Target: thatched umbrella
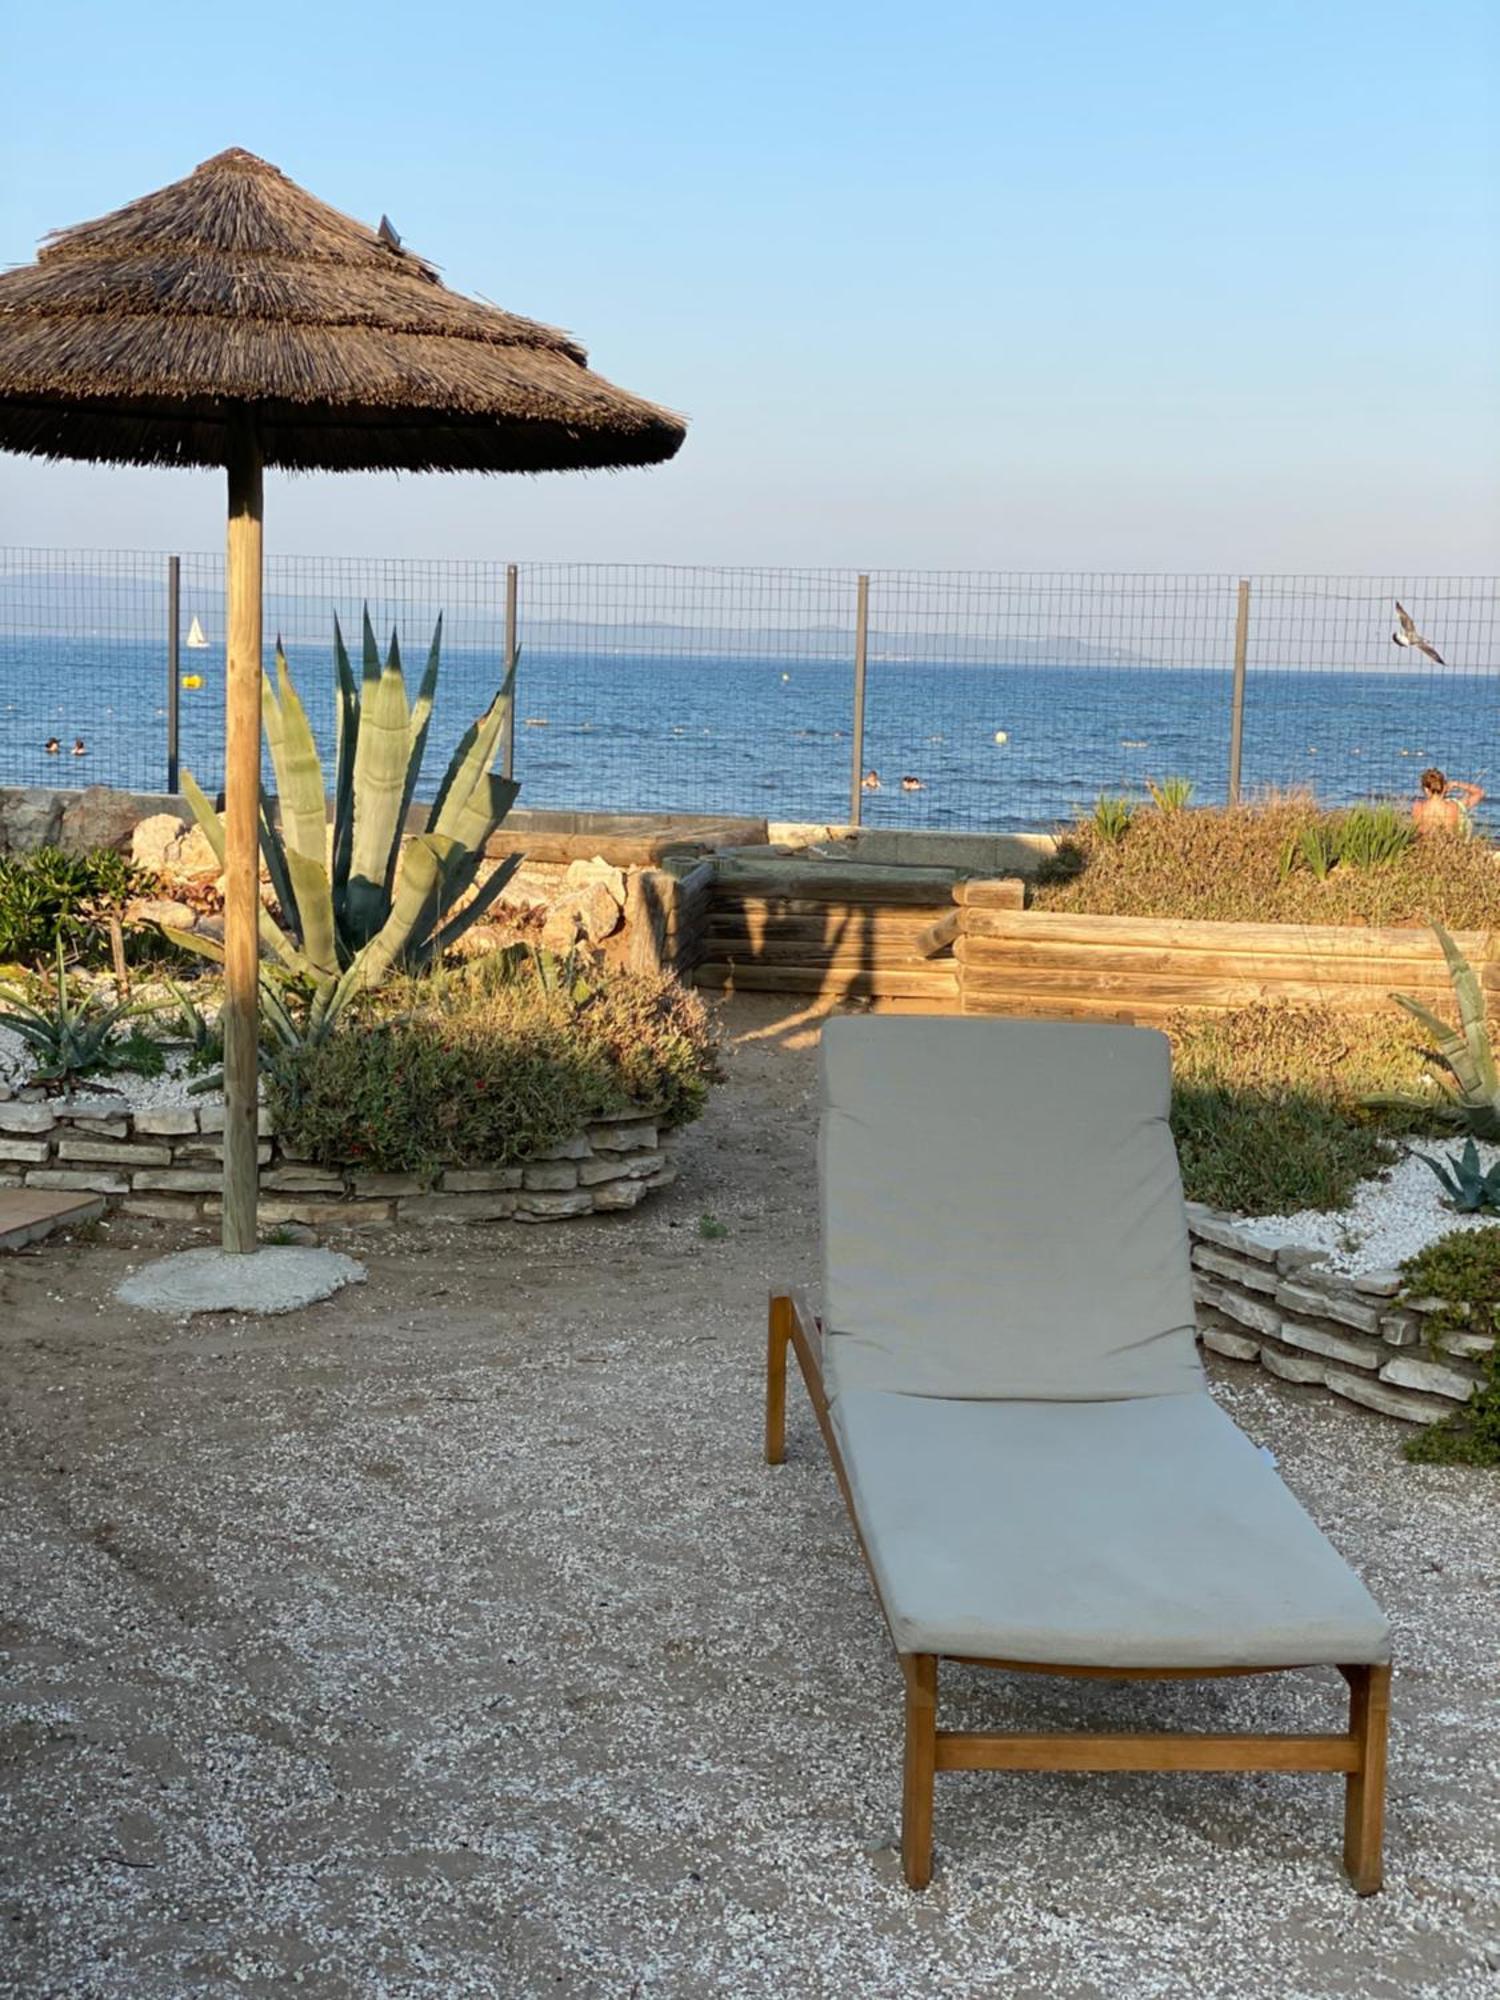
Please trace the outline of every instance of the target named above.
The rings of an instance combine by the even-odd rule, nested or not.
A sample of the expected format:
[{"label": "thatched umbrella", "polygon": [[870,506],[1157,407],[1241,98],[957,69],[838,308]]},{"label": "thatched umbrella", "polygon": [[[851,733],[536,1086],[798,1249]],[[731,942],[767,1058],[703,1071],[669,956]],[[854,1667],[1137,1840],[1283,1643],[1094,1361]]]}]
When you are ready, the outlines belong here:
[{"label": "thatched umbrella", "polygon": [[669,459],[684,437],[683,421],[590,373],[584,352],[563,333],[451,293],[384,221],[373,231],[313,198],[255,155],[230,149],[179,181],[106,216],[50,236],[35,264],[0,274],[0,447],[43,457],[228,469],[226,754],[225,1250],[255,1248],[258,844],[262,638],[262,469],[527,472],[640,465]]}]

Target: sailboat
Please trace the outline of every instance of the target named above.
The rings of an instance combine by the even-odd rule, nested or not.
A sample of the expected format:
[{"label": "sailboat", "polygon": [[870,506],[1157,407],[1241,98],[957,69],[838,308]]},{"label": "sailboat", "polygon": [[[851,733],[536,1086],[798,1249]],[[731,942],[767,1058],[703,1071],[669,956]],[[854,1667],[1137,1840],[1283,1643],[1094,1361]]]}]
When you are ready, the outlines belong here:
[{"label": "sailboat", "polygon": [[185,644],[188,650],[208,650],[210,643],[202,629],[199,619],[196,615],[192,618]]}]

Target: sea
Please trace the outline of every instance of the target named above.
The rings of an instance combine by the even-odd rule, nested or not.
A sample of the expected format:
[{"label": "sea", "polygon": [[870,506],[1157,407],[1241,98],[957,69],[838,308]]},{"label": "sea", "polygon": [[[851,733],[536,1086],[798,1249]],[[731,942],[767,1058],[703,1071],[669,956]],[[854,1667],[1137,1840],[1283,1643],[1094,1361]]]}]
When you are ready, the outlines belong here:
[{"label": "sea", "polygon": [[[1145,796],[1150,783],[1187,778],[1199,804],[1224,800],[1229,772],[1232,682],[1225,668],[889,658],[877,653],[868,663],[859,772],[879,779],[859,793],[863,822],[874,826],[1009,830],[1047,827],[1087,810],[1101,793]],[[855,689],[849,661],[756,652],[699,652],[682,643],[669,649],[525,648],[518,673],[513,763],[523,806],[593,811],[730,813],[822,823],[848,820],[855,763]],[[1241,764],[1243,794],[1306,788],[1331,805],[1369,797],[1411,798],[1427,765],[1500,792],[1500,677],[1473,673],[1252,669],[1246,675]],[[0,784],[166,788],[169,686],[162,646],[134,639],[0,635]],[[223,654],[181,652],[177,699],[181,764],[211,793],[222,783]],[[493,648],[446,651],[420,796],[432,796],[462,730],[490,701],[501,674]],[[292,674],[330,766],[333,741],[332,667],[327,642],[304,640],[288,647]],[[407,663],[414,686],[421,659]]]}]

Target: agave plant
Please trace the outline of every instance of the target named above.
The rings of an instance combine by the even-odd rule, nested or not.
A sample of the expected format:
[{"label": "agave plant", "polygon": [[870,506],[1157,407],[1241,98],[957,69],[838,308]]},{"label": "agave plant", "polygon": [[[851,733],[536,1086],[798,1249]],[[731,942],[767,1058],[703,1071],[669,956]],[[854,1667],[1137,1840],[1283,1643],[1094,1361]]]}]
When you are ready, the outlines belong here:
[{"label": "agave plant", "polygon": [[1451,1207],[1459,1213],[1475,1213],[1487,1208],[1500,1210],[1500,1163],[1485,1171],[1481,1164],[1475,1140],[1469,1138],[1461,1151],[1450,1155],[1446,1162],[1419,1151],[1415,1155],[1428,1165],[1448,1195]]},{"label": "agave plant", "polygon": [[[519,864],[519,856],[501,863],[472,897],[487,841],[506,816],[520,787],[493,772],[512,698],[514,670],[455,750],[421,835],[402,840],[424,757],[439,668],[442,622],[439,617],[415,701],[409,701],[395,634],[383,666],[366,611],[361,676],[356,680],[337,620],[335,630],[337,743],[332,834],[329,838],[326,783],[315,740],[278,641],[274,677],[265,676],[263,712],[279,805],[279,826],[262,806],[262,851],[286,927],[261,912],[261,939],[288,971],[307,980],[313,989],[309,1033],[331,1023],[355,993],[377,986],[396,965],[417,969],[438,957],[490,908]],[[204,832],[222,859],[225,839],[222,822],[191,778],[184,775],[184,791]],[[202,951],[203,940],[175,933],[176,940]]]},{"label": "agave plant", "polygon": [[69,998],[63,943],[59,937],[56,947],[57,970],[51,1005],[38,1007],[14,986],[0,984],[0,1023],[18,1036],[32,1053],[34,1081],[47,1085],[61,1085],[102,1070],[138,1070],[159,1073],[164,1063],[159,1047],[138,1030],[121,1035],[123,1025],[155,1010],[123,1000],[102,1008],[86,1001],[76,1005]]},{"label": "agave plant", "polygon": [[[1489,1033],[1484,992],[1478,976],[1443,925],[1432,926],[1443,950],[1459,1014],[1459,1027],[1455,1029],[1410,995],[1395,993],[1390,997],[1431,1033],[1435,1046],[1422,1052],[1424,1059],[1439,1072],[1450,1096],[1446,1114],[1465,1125],[1476,1138],[1487,1140],[1500,1140],[1500,1078]],[[1373,1097],[1366,1101],[1373,1106],[1430,1111],[1435,1107],[1421,1099],[1405,1097]]]}]

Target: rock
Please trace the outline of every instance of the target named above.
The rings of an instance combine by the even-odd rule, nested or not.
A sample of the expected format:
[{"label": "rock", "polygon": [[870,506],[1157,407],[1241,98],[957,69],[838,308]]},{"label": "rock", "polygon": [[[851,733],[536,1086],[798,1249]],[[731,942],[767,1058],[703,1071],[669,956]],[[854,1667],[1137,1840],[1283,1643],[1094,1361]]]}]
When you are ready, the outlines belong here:
[{"label": "rock", "polygon": [[483,1193],[520,1189],[522,1182],[522,1169],[518,1167],[484,1169],[448,1169],[442,1175],[442,1188],[445,1193]]},{"label": "rock", "polygon": [[133,923],[152,924],[164,929],[192,930],[197,914],[191,905],[169,898],[146,898],[131,902],[128,914]]},{"label": "rock", "polygon": [[1401,1289],[1402,1281],[1401,1272],[1392,1269],[1355,1273],[1350,1281],[1354,1291],[1363,1295],[1380,1298],[1394,1297]]},{"label": "rock", "polygon": [[100,785],[89,787],[71,799],[63,808],[57,842],[66,853],[78,855],[101,849],[125,850],[129,845],[139,816],[139,808],[133,796]]},{"label": "rock", "polygon": [[591,944],[599,944],[619,929],[623,921],[623,905],[616,901],[608,886],[601,882],[595,882],[581,892],[580,918],[584,934]]},{"label": "rock", "polygon": [[1280,1333],[1281,1315],[1271,1302],[1252,1301],[1232,1289],[1218,1285],[1205,1278],[1194,1278],[1194,1295],[1198,1300],[1238,1323],[1264,1335],[1275,1337]]},{"label": "rock", "polygon": [[597,1211],[628,1210],[637,1205],[645,1196],[647,1189],[643,1181],[631,1178],[621,1178],[597,1187],[593,1195],[593,1207]]},{"label": "rock", "polygon": [[1380,1350],[1374,1344],[1366,1345],[1354,1338],[1285,1318],[1280,1327],[1280,1337],[1287,1345],[1353,1366],[1374,1370],[1380,1363]]},{"label": "rock", "polygon": [[1325,1377],[1327,1387],[1342,1396],[1389,1416],[1411,1422],[1430,1424],[1439,1421],[1448,1411],[1448,1407],[1429,1398],[1409,1393],[1366,1376],[1346,1374],[1336,1368],[1328,1368]]},{"label": "rock", "polygon": [[560,1192],[576,1188],[579,1178],[577,1166],[567,1161],[528,1164],[523,1171],[523,1186],[529,1191]]},{"label": "rock", "polygon": [[1423,1360],[1414,1356],[1402,1355],[1385,1363],[1379,1374],[1382,1382],[1442,1396],[1458,1402],[1468,1402],[1475,1385],[1473,1378],[1434,1361]]},{"label": "rock", "polygon": [[1199,1244],[1193,1249],[1192,1262],[1194,1267],[1260,1292],[1275,1293],[1278,1281],[1274,1267],[1240,1258],[1206,1244]]},{"label": "rock", "polygon": [[657,1145],[657,1128],[653,1121],[595,1123],[591,1126],[589,1135],[593,1149],[598,1152],[654,1151]]},{"label": "rock", "polygon": [[544,950],[563,956],[573,949],[582,934],[582,926],[580,912],[575,902],[571,900],[553,906],[543,926],[540,942]]},{"label": "rock", "polygon": [[605,888],[619,909],[623,910],[626,902],[627,887],[625,874],[620,868],[606,862],[600,856],[590,860],[575,860],[569,864],[564,877],[564,886],[567,891],[584,890],[596,884]]},{"label": "rock", "polygon": [[1301,1354],[1287,1353],[1268,1344],[1260,1349],[1260,1361],[1267,1370],[1281,1379],[1301,1384],[1320,1385],[1326,1382],[1326,1371],[1323,1365]]},{"label": "rock", "polygon": [[1421,1337],[1418,1328],[1410,1318],[1400,1312],[1382,1315],[1380,1322],[1381,1336],[1388,1345],[1399,1347],[1415,1345]]},{"label": "rock", "polygon": [[187,824],[174,813],[165,812],[151,815],[135,824],[131,837],[131,859],[137,865],[156,874],[166,874],[166,855],[185,833]]},{"label": "rock", "polygon": [[65,800],[63,794],[42,787],[0,791],[0,844],[9,852],[29,852],[43,846],[56,845],[60,831]]},{"label": "rock", "polygon": [[169,1167],[172,1161],[172,1149],[165,1144],[81,1137],[63,1137],[57,1146],[57,1157],[65,1162],[100,1163],[108,1165],[151,1167]]},{"label": "rock", "polygon": [[544,1192],[526,1193],[518,1198],[515,1213],[518,1221],[546,1221],[589,1213],[594,1206],[594,1197],[587,1190],[576,1189],[566,1192]]},{"label": "rock", "polygon": [[48,1138],[27,1138],[7,1135],[0,1137],[0,1160],[30,1164],[39,1164],[49,1158],[50,1142]]},{"label": "rock", "polygon": [[518,1197],[512,1193],[495,1192],[451,1193],[445,1191],[411,1197],[400,1202],[399,1215],[401,1223],[439,1224],[466,1224],[508,1219],[514,1214]]},{"label": "rock", "polygon": [[1263,1241],[1242,1228],[1209,1214],[1191,1213],[1190,1230],[1193,1236],[1259,1262],[1275,1264],[1277,1246]]},{"label": "rock", "polygon": [[194,1134],[198,1131],[198,1115],[196,1109],[168,1106],[164,1107],[144,1107],[136,1111],[134,1118],[135,1129],[141,1136],[161,1136],[172,1137]]},{"label": "rock", "polygon": [[1314,1317],[1331,1318],[1365,1333],[1378,1334],[1380,1314],[1376,1307],[1362,1303],[1349,1296],[1332,1293],[1324,1289],[1284,1282],[1278,1286],[1275,1294],[1277,1303],[1290,1311]]},{"label": "rock", "polygon": [[44,1102],[22,1102],[0,1104],[0,1131],[30,1134],[42,1134],[50,1131],[56,1123],[52,1106]]},{"label": "rock", "polygon": [[221,871],[218,858],[203,829],[194,823],[164,850],[160,872],[167,879],[178,878],[194,881],[217,879]]},{"label": "rock", "polygon": [[1260,1351],[1259,1343],[1249,1336],[1215,1326],[1205,1326],[1202,1331],[1203,1344],[1211,1351],[1219,1355],[1241,1361],[1255,1361]]}]

